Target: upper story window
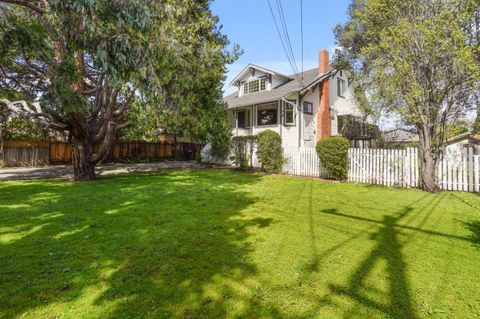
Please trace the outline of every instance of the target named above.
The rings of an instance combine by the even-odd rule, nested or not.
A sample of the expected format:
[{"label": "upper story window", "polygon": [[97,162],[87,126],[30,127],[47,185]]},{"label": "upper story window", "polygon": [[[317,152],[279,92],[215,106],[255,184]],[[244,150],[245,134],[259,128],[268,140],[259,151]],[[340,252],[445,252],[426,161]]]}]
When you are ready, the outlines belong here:
[{"label": "upper story window", "polygon": [[255,93],[261,91],[265,91],[266,89],[266,78],[262,77],[263,78],[256,78],[248,81],[242,84],[242,93],[245,94]]},{"label": "upper story window", "polygon": [[337,81],[337,95],[340,97],[344,97],[345,91],[345,81],[342,79],[338,78]]}]

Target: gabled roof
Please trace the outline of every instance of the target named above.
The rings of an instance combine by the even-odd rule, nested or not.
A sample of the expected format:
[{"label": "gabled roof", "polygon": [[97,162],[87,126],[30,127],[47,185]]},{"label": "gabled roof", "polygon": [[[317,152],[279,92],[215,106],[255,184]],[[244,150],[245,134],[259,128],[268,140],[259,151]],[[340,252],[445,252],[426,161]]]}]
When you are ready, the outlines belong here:
[{"label": "gabled roof", "polygon": [[308,70],[303,73],[303,82],[297,78],[301,78],[301,74],[293,74],[288,77],[290,80],[268,91],[263,91],[244,95],[240,97],[238,91],[224,97],[224,101],[228,104],[228,108],[234,108],[244,106],[271,102],[279,100],[294,92],[304,92],[332,74],[330,72],[318,74],[318,68]]},{"label": "gabled roof", "polygon": [[229,84],[229,86],[233,85],[236,82],[246,74],[246,73],[251,71],[251,69],[255,69],[265,73],[277,76],[288,80],[294,79],[290,76],[284,75],[280,73],[261,67],[253,64],[248,64]]}]

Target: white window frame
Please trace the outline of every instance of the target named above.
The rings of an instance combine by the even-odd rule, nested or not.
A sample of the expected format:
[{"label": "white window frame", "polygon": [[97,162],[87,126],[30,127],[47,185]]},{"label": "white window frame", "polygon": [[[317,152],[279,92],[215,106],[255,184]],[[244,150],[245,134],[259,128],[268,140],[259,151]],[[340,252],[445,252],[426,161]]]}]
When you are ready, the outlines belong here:
[{"label": "white window frame", "polygon": [[[267,81],[266,77],[259,77],[261,78],[257,78],[251,79],[242,83],[242,88],[241,86],[242,91],[242,95],[248,95],[246,94],[256,93],[264,91],[266,91],[267,87]],[[250,92],[250,83],[254,83],[252,82],[258,82],[258,91],[252,92]],[[262,90],[262,83],[264,84]]]},{"label": "white window frame", "polygon": [[[287,126],[295,126],[296,122],[296,101],[292,100],[283,100],[284,112],[284,125]],[[287,112],[292,112],[292,120],[291,122],[287,122]]]},{"label": "white window frame", "polygon": [[[244,108],[242,109],[238,109],[236,112],[236,128],[239,129],[249,129],[252,127],[251,114],[251,110],[248,108]],[[239,127],[238,114],[240,112],[245,112],[245,120],[247,125],[244,127]]]},{"label": "white window frame", "polygon": [[340,97],[345,97],[345,88],[346,90],[345,84],[345,80],[341,79],[342,78],[337,78],[337,95]]},{"label": "white window frame", "polygon": [[[277,102],[271,102],[273,103],[268,103],[257,105],[256,104],[255,111],[255,123],[256,127],[274,127],[279,125],[279,118],[280,114],[279,109],[279,103]],[[276,108],[277,115],[275,124],[260,124],[259,121],[260,117],[258,115],[259,110],[267,108],[273,109]]]},{"label": "white window frame", "polygon": [[[303,104],[303,110],[302,108],[303,113],[311,115],[313,115],[313,104],[312,102],[304,101]],[[305,105],[307,104],[311,106],[311,112],[307,111],[309,112],[305,111]]]}]

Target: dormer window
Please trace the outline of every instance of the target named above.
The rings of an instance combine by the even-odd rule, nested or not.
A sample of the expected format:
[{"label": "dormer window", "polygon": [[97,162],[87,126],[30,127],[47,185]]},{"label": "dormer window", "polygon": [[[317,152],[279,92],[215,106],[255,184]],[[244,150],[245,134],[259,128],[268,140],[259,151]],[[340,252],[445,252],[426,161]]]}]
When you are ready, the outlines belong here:
[{"label": "dormer window", "polygon": [[266,89],[266,78],[262,77],[263,78],[256,78],[243,83],[242,86],[242,92],[243,94],[247,94],[254,93],[267,90]]}]

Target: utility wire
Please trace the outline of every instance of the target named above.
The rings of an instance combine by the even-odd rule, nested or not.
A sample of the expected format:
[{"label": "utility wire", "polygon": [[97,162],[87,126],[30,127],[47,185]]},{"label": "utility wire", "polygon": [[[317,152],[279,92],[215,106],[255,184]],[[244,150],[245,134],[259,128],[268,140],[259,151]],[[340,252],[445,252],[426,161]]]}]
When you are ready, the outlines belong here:
[{"label": "utility wire", "polygon": [[301,73],[302,71],[301,75],[302,81],[303,83],[304,77],[304,43],[303,24],[303,0],[300,0],[300,13],[301,19],[300,17],[301,25]]},{"label": "utility wire", "polygon": [[276,17],[270,2],[270,0],[267,0],[267,3],[269,7],[273,20],[277,30],[277,32],[281,41],[282,46],[287,57],[289,63],[294,73],[298,76],[297,72],[295,72],[295,68],[284,40],[282,36],[282,34],[278,25]]},{"label": "utility wire", "polygon": [[277,5],[277,9],[279,13],[280,21],[282,26],[284,37],[286,40],[287,46],[295,68],[295,71],[298,75],[298,68],[296,62],[295,56],[293,51],[289,34],[284,14],[283,6],[281,0],[276,0]]}]

